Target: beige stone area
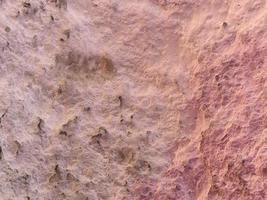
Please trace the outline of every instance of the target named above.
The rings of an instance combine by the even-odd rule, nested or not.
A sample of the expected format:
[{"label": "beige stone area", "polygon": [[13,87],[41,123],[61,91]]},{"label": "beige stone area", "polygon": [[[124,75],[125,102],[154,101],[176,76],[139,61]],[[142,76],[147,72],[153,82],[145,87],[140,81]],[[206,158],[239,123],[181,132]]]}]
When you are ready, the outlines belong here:
[{"label": "beige stone area", "polygon": [[265,200],[267,196],[267,70],[266,60],[267,54],[267,13],[265,0],[0,0],[0,200]]}]

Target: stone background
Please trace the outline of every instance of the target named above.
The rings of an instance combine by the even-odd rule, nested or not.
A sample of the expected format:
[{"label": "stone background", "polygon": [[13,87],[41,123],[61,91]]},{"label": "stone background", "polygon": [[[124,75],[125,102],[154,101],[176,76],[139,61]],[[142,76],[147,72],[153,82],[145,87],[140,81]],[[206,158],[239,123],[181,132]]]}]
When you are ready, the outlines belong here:
[{"label": "stone background", "polygon": [[207,200],[265,200],[267,188],[267,76],[266,71],[267,17],[266,0],[64,0],[0,0],[0,200],[7,200]]}]

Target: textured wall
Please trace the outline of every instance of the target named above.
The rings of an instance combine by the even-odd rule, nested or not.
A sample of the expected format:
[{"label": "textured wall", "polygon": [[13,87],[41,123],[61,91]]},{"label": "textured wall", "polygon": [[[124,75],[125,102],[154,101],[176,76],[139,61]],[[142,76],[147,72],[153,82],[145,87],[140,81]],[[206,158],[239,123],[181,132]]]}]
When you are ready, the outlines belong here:
[{"label": "textured wall", "polygon": [[265,0],[34,0],[0,0],[0,200],[265,200],[267,196],[267,66],[265,62],[267,54],[267,16]]}]

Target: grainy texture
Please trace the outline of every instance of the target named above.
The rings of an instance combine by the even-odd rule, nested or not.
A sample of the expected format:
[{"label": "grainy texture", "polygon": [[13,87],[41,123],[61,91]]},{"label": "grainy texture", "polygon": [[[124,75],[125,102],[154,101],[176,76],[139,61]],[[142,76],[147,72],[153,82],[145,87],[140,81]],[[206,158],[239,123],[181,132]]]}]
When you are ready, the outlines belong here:
[{"label": "grainy texture", "polygon": [[0,200],[7,200],[207,200],[265,200],[267,196],[267,85],[266,46],[267,16],[265,0],[62,0],[0,0],[0,183]]}]

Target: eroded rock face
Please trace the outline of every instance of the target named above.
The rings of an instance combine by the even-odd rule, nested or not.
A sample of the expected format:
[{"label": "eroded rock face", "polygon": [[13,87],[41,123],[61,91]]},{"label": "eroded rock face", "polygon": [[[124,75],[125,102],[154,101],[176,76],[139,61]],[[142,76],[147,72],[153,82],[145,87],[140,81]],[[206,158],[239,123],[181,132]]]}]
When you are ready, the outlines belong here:
[{"label": "eroded rock face", "polygon": [[0,0],[0,7],[0,137],[0,199],[63,200],[198,200],[206,199],[213,200],[266,200],[267,182],[267,158],[266,63],[266,1],[262,0],[223,1],[199,0],[55,0]]}]

